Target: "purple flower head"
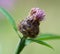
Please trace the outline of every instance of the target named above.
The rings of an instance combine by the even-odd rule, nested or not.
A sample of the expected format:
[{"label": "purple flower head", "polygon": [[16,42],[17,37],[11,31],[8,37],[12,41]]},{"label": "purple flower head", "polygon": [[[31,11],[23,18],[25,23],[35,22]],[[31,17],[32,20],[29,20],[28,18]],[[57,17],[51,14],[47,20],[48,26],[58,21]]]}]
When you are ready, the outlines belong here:
[{"label": "purple flower head", "polygon": [[45,15],[44,11],[38,8],[32,8],[30,12],[30,16],[35,16],[33,17],[41,21],[44,19]]}]

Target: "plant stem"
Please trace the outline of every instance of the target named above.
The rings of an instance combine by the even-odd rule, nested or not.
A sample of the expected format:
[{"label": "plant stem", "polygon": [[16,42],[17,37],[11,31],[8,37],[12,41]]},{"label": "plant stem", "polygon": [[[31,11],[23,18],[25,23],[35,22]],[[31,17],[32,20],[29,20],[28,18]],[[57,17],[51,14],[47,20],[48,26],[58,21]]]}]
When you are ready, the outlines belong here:
[{"label": "plant stem", "polygon": [[23,36],[21,39],[21,41],[19,43],[16,54],[20,54],[23,49],[25,46],[26,37]]}]

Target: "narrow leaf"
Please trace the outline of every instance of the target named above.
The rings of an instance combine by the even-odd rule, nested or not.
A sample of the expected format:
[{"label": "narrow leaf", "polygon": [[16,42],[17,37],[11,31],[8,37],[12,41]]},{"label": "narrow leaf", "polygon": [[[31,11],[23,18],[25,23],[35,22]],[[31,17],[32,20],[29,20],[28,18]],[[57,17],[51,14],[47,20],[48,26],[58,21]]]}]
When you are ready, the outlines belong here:
[{"label": "narrow leaf", "polygon": [[40,40],[37,40],[31,39],[32,41],[37,43],[40,44],[44,45],[52,49],[54,48],[48,44],[47,43]]},{"label": "narrow leaf", "polygon": [[60,35],[50,34],[42,34],[38,35],[39,36],[35,39],[38,40],[51,40],[56,39],[60,39]]},{"label": "narrow leaf", "polygon": [[16,32],[20,38],[20,35],[19,35],[17,27],[15,22],[13,18],[4,8],[0,7],[0,12],[4,15],[5,15],[8,20],[13,27]]}]

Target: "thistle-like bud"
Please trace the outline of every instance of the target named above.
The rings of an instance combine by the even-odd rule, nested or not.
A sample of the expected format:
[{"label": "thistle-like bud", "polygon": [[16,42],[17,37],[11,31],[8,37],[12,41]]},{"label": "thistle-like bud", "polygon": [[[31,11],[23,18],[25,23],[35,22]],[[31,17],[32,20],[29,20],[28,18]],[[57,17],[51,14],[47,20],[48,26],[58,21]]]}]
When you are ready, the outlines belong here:
[{"label": "thistle-like bud", "polygon": [[29,16],[26,16],[28,17],[19,23],[19,27],[18,27],[20,32],[24,35],[22,36],[25,36],[33,38],[37,36],[39,32],[39,29],[40,21],[42,21],[45,15],[44,11],[39,9],[40,8],[32,8],[29,14]]}]

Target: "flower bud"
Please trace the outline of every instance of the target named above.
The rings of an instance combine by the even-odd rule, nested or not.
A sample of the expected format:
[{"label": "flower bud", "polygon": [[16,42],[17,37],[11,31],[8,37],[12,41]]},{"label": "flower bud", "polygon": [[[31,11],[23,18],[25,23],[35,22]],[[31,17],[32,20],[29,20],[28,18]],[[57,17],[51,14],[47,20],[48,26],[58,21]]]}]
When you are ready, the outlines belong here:
[{"label": "flower bud", "polygon": [[23,35],[24,36],[31,37],[29,38],[34,38],[38,35],[39,31],[40,20],[41,21],[42,21],[45,15],[45,13],[43,11],[38,8],[32,8],[30,12],[30,14],[27,18],[20,22],[18,26],[19,30]]}]

